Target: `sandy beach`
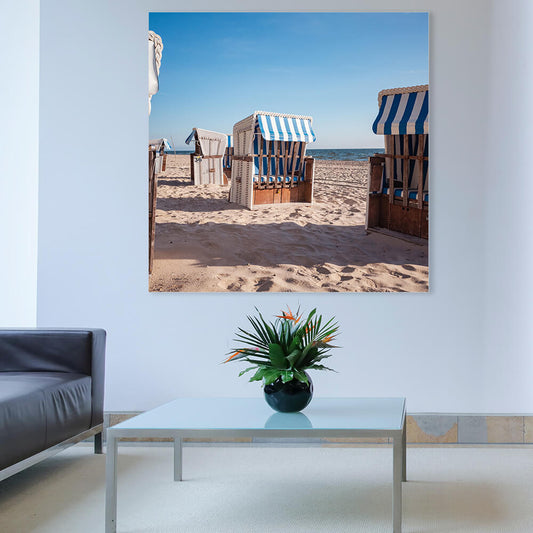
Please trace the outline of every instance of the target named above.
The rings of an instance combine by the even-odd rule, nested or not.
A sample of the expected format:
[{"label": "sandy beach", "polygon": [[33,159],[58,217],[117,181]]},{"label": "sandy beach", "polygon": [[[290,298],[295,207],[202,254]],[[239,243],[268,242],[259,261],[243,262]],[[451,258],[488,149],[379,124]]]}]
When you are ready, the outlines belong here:
[{"label": "sandy beach", "polygon": [[366,234],[365,226],[368,162],[316,160],[314,205],[292,203],[258,207],[252,210],[228,202],[229,186],[205,185],[195,186],[190,182],[189,155],[168,155],[166,171],[159,174],[153,271],[150,277],[150,290],[168,292],[180,291],[191,292],[229,291],[260,292],[424,292],[428,290],[428,247],[377,233]]}]

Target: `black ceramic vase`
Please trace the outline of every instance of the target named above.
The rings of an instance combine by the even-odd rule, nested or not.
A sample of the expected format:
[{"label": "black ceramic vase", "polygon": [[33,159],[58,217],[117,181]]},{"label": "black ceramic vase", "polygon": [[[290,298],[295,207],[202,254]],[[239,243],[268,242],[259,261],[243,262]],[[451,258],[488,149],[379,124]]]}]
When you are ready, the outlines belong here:
[{"label": "black ceramic vase", "polygon": [[265,399],[269,406],[279,412],[297,412],[303,410],[311,401],[313,393],[313,385],[311,380],[307,373],[308,384],[295,379],[284,384],[279,377],[274,383],[264,386],[264,391]]}]

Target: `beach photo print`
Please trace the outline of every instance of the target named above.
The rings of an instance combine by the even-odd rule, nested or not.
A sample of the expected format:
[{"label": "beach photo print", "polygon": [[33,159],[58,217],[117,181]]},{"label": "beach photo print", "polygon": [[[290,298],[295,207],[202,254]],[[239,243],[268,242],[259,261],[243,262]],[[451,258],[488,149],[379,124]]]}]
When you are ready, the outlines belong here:
[{"label": "beach photo print", "polygon": [[149,177],[149,290],[156,292],[429,292],[428,252],[430,187],[429,180],[429,116],[428,13],[298,13],[149,13],[148,56],[149,84]]}]

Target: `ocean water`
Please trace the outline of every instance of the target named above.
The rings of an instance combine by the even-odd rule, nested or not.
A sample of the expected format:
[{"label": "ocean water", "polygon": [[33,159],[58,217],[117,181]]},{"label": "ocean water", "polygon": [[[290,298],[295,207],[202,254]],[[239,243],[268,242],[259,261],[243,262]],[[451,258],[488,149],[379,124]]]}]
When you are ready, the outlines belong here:
[{"label": "ocean water", "polygon": [[[307,155],[314,157],[315,159],[324,160],[360,161],[367,161],[368,157],[372,156],[376,153],[384,153],[384,148],[366,148],[344,149],[308,149],[306,151]],[[174,151],[169,151],[166,153],[175,154],[187,154],[191,153],[191,150],[176,150]]]},{"label": "ocean water", "polygon": [[331,149],[308,149],[306,151],[307,155],[311,156],[319,160],[331,160],[354,161],[367,161],[369,157],[374,155],[376,153],[384,153],[384,148],[379,148]]}]

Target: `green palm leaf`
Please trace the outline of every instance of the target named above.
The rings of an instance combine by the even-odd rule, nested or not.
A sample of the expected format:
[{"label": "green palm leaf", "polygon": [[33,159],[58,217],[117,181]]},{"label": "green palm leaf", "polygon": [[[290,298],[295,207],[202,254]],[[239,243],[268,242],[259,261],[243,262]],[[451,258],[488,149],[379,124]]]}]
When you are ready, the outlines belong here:
[{"label": "green palm leaf", "polygon": [[319,363],[332,355],[329,351],[338,347],[331,343],[339,330],[339,324],[332,318],[324,322],[321,315],[317,315],[316,308],[312,309],[303,321],[299,307],[295,317],[290,309],[286,312],[282,311],[274,322],[267,322],[256,307],[258,316],[246,316],[251,326],[249,331],[239,327],[234,340],[238,347],[229,352],[225,362],[240,360],[248,362],[251,366],[242,371],[239,375],[255,370],[249,381],[262,381],[266,385],[274,382],[279,378],[285,382],[295,379],[307,383],[306,369],[325,370],[333,370]]}]

